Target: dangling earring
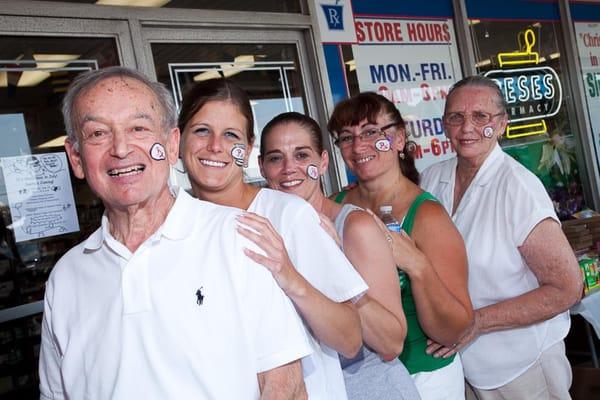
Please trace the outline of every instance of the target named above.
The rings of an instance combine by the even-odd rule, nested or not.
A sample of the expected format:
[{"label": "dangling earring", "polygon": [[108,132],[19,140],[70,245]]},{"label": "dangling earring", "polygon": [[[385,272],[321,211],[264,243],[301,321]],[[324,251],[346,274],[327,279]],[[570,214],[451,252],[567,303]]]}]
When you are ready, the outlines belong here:
[{"label": "dangling earring", "polygon": [[404,160],[405,158],[405,154],[403,150],[398,152],[398,156],[400,160]]},{"label": "dangling earring", "polygon": [[248,164],[249,165],[247,158],[246,160],[244,160],[243,166],[244,168],[248,168]]}]

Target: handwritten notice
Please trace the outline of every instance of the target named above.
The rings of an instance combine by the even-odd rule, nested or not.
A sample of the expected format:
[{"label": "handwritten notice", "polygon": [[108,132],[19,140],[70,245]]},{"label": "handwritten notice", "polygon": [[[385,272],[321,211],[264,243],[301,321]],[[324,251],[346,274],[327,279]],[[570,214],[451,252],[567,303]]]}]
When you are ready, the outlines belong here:
[{"label": "handwritten notice", "polygon": [[63,234],[80,230],[69,175],[67,160],[64,152],[50,153],[0,158],[12,219],[12,226],[17,242],[36,239]]}]

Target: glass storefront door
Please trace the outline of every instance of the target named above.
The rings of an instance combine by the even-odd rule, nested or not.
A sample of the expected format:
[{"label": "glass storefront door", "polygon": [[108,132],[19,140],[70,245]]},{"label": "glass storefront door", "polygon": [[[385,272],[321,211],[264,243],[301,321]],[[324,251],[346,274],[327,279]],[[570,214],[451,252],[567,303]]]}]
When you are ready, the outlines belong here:
[{"label": "glass storefront door", "polygon": [[[254,146],[248,166],[245,170],[245,181],[262,184],[263,180],[259,171],[257,158],[259,153],[260,133],[264,125],[272,118],[282,112],[295,111],[311,115],[314,101],[310,87],[310,80],[304,78],[302,59],[304,51],[302,36],[298,32],[286,31],[275,34],[271,32],[268,36],[261,32],[246,31],[242,32],[231,31],[223,32],[212,30],[204,37],[202,30],[196,30],[185,33],[171,31],[158,33],[154,30],[148,30],[147,35],[158,81],[162,82],[170,88],[178,107],[186,91],[196,82],[208,79],[225,77],[244,88],[249,95],[255,120],[254,132],[256,136]],[[177,178],[184,187],[187,185],[184,175]],[[164,38],[176,35],[172,41],[165,41]],[[273,41],[271,37],[278,37],[277,43]],[[205,37],[211,38],[208,42]]]},{"label": "glass storefront door", "polygon": [[[0,34],[0,172],[0,397],[4,399],[39,399],[37,369],[45,282],[56,261],[67,251],[97,228],[103,211],[101,203],[91,192],[85,182],[78,180],[71,175],[63,145],[65,136],[60,107],[63,96],[70,82],[81,72],[123,63],[119,50],[128,46],[128,38],[119,36],[123,24],[90,22],[95,28],[102,27],[106,33],[101,36],[93,34],[73,36],[63,28],[52,27],[51,21],[37,21],[33,18],[23,18],[21,29],[45,25],[45,35],[11,29],[11,34]],[[84,34],[76,28],[85,24],[76,23],[70,27],[80,34]],[[19,18],[12,18],[10,24],[17,24]]]}]

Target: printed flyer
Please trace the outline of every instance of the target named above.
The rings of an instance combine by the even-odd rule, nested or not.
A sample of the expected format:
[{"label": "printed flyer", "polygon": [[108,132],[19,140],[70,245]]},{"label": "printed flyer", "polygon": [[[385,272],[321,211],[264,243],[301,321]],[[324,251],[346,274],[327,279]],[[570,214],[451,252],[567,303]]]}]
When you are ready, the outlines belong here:
[{"label": "printed flyer", "polygon": [[66,156],[64,152],[50,153],[0,158],[12,219],[12,227],[14,231],[16,242],[30,240],[78,231],[79,226],[71,184]]}]

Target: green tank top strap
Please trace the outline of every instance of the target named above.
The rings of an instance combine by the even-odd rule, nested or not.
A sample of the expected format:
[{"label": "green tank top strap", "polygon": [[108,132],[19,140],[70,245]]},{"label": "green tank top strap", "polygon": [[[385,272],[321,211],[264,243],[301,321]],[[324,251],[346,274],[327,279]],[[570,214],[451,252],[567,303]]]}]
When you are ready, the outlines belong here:
[{"label": "green tank top strap", "polygon": [[349,192],[345,191],[341,191],[335,196],[334,201],[339,204],[341,204],[343,200],[347,194]]},{"label": "green tank top strap", "polygon": [[428,200],[433,201],[439,203],[439,200],[431,194],[427,192],[424,192],[417,196],[409,208],[406,214],[402,223],[402,228],[410,237],[414,224],[414,220],[418,209],[423,202]]}]

